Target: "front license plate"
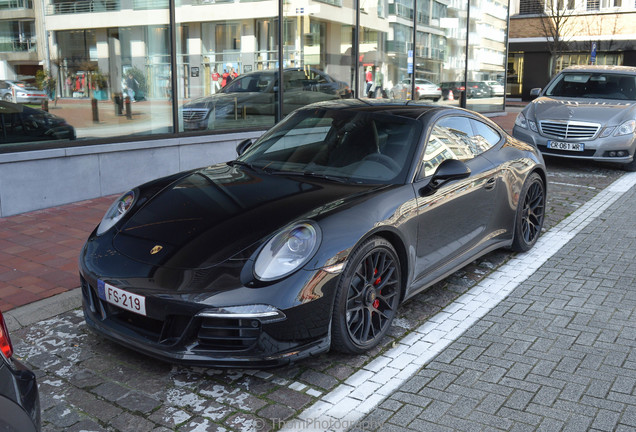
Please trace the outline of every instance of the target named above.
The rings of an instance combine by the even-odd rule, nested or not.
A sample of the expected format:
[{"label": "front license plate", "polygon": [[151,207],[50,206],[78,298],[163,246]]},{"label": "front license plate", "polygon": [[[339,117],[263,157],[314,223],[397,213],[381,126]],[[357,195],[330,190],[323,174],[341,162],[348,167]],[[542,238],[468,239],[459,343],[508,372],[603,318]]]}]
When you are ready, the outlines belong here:
[{"label": "front license plate", "polygon": [[98,280],[98,294],[101,299],[116,306],[141,315],[146,316],[145,297],[140,295],[134,294],[119,288],[113,286],[101,280]]},{"label": "front license plate", "polygon": [[584,143],[573,143],[565,142],[551,141],[547,141],[547,147],[551,149],[563,150],[570,151],[584,151]]}]

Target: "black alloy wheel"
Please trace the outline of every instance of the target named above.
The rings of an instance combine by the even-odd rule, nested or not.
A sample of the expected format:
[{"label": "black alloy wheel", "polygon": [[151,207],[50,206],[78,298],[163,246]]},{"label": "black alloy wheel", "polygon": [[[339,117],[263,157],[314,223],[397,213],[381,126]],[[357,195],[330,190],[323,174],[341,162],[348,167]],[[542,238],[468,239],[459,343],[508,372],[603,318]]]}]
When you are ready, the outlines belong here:
[{"label": "black alloy wheel", "polygon": [[400,298],[401,276],[399,259],[392,245],[382,237],[372,237],[363,243],[352,255],[340,281],[335,301],[332,328],[332,346],[337,350],[349,353],[362,353],[377,345],[388,330],[396,313]]},{"label": "black alloy wheel", "polygon": [[520,196],[519,206],[515,223],[515,229],[512,247],[513,251],[522,252],[527,251],[533,247],[541,233],[545,214],[545,203],[546,199],[544,182],[537,173],[532,173],[526,180],[522,189]]}]

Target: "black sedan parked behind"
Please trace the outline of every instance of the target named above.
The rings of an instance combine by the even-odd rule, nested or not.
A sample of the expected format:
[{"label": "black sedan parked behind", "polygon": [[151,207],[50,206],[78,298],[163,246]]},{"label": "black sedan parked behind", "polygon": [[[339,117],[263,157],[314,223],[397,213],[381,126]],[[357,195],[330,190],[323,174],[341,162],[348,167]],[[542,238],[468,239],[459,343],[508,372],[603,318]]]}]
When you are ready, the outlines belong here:
[{"label": "black sedan parked behind", "polygon": [[239,143],[237,160],[164,177],[133,189],[115,201],[84,246],[79,260],[86,322],[98,332],[122,344],[155,357],[175,362],[221,366],[270,366],[283,364],[333,348],[348,353],[361,353],[378,344],[392,322],[399,304],[487,252],[503,247],[525,252],[535,244],[543,225],[547,175],[542,158],[535,148],[511,137],[485,117],[469,111],[442,106],[350,100],[315,104],[296,111],[256,141]]},{"label": "black sedan parked behind", "polygon": [[62,118],[41,110],[22,105],[4,101],[0,101],[0,144],[17,143],[66,139],[72,140],[76,138],[74,127],[69,124]]},{"label": "black sedan parked behind", "polygon": [[39,395],[35,375],[17,360],[13,358],[13,348],[2,313],[0,311],[0,432],[34,432],[40,430],[40,412]]}]

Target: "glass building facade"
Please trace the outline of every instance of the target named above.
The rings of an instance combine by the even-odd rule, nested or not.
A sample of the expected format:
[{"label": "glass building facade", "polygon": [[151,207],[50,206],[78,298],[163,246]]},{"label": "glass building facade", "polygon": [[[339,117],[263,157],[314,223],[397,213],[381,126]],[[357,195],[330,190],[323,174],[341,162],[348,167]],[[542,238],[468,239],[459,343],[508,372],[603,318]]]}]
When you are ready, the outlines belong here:
[{"label": "glass building facade", "polygon": [[[30,81],[46,91],[49,103],[31,102],[31,108],[44,108],[74,128],[73,134],[56,134],[43,130],[26,133],[28,126],[16,129],[17,119],[9,119],[10,108],[4,109],[0,144],[13,143],[18,129],[22,142],[59,138],[53,145],[61,147],[86,143],[116,142],[168,136],[214,135],[220,132],[267,129],[294,109],[312,102],[354,97],[367,97],[399,100],[424,99],[437,104],[457,105],[482,112],[503,111],[507,37],[508,2],[504,0],[55,0],[44,0],[42,10],[34,10],[31,1],[0,0],[4,18],[0,19],[0,80]],[[20,90],[3,89],[5,102],[16,103]]]}]

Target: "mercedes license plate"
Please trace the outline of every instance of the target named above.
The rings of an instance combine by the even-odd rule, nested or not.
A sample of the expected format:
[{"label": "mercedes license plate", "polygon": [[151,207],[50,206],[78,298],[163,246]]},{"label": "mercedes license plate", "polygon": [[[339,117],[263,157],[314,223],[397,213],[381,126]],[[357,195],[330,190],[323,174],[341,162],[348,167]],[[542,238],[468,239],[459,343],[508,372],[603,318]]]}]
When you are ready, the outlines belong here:
[{"label": "mercedes license plate", "polygon": [[573,143],[565,142],[551,141],[547,141],[547,148],[552,149],[558,150],[573,151],[584,151],[584,143]]}]

